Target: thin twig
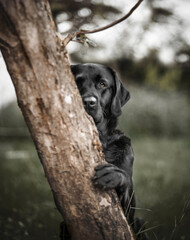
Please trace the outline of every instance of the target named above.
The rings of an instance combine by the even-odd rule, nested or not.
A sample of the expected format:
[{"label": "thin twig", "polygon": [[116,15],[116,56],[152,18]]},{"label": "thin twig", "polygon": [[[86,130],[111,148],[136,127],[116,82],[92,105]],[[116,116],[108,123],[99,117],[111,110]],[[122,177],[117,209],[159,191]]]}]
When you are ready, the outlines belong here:
[{"label": "thin twig", "polygon": [[149,211],[147,212],[152,212],[152,210],[150,209],[143,208],[131,207],[131,209],[140,210]]},{"label": "thin twig", "polygon": [[143,230],[138,232],[136,235],[140,235],[142,233],[147,232],[153,229],[160,227],[160,225],[156,225],[158,226],[149,227],[151,228],[145,229]]},{"label": "thin twig", "polygon": [[158,240],[157,236],[153,230],[152,232],[153,234],[156,239],[157,240]]},{"label": "thin twig", "polygon": [[[130,205],[134,195],[134,191],[133,191],[130,197],[127,208],[125,212],[125,216],[126,214],[128,218],[130,212],[131,206]],[[129,213],[128,211],[129,209]]]},{"label": "thin twig", "polygon": [[139,0],[131,9],[128,13],[119,19],[109,24],[99,28],[92,30],[82,30],[82,29],[73,33],[68,34],[66,38],[62,41],[64,47],[75,37],[82,34],[90,34],[102,31],[114,26],[119,23],[127,19],[141,3],[144,0]]}]

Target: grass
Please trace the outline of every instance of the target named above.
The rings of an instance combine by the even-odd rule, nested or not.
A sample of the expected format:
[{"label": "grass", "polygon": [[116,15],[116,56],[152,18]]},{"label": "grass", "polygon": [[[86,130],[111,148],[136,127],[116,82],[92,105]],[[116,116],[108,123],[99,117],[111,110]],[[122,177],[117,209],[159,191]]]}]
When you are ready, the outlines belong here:
[{"label": "grass", "polygon": [[[189,181],[190,163],[189,159],[190,155],[190,143],[189,139],[176,139],[152,137],[144,137],[142,138],[134,139],[133,145],[135,154],[134,177],[134,182],[137,201],[137,206],[143,209],[151,209],[151,211],[143,210],[136,211],[139,215],[145,219],[150,227],[157,226],[161,226],[153,230],[158,237],[158,239],[169,239],[174,228],[176,219],[179,220],[184,213],[183,210],[184,204],[190,199]],[[175,239],[186,239],[190,236],[189,221],[190,216],[189,207],[185,210],[185,215],[178,229],[177,238]],[[150,231],[152,238],[153,240],[153,232]]]},{"label": "grass", "polygon": [[51,192],[43,173],[42,167],[35,152],[32,141],[4,141],[0,145],[1,162],[0,160],[0,187],[1,191],[0,200],[0,239],[7,240],[11,239],[15,240],[26,239],[58,239],[59,231],[59,225],[61,221],[61,218],[55,207]]},{"label": "grass", "polygon": [[[175,92],[159,92],[144,88],[139,88],[132,86],[128,86],[131,93],[131,99],[128,104],[124,107],[122,115],[119,122],[119,128],[132,138],[132,143],[135,155],[134,172],[134,179],[135,193],[137,200],[137,205],[140,209],[136,210],[137,214],[142,217],[147,221],[146,228],[150,228],[149,234],[151,239],[167,240],[182,239],[189,239],[190,233],[189,225],[190,213],[190,206],[187,204],[190,200],[190,178],[189,176],[190,168],[190,106],[188,98],[182,94]],[[155,226],[159,226],[154,229],[150,229]]]},{"label": "grass", "polygon": [[[22,239],[58,239],[61,218],[55,207],[51,192],[43,171],[41,164],[35,152],[32,141],[9,141],[1,142],[0,149],[1,158],[0,165],[0,187],[1,191],[0,200],[0,239],[6,240],[11,239],[19,240]],[[137,215],[143,217],[148,223],[146,228],[151,228],[159,225],[159,227],[149,231],[150,238],[155,240],[154,233],[159,239],[169,239],[175,225],[175,221],[179,221],[183,213],[183,207],[188,198],[189,190],[189,179],[190,165],[189,158],[190,154],[189,139],[176,139],[152,137],[133,138],[133,146],[135,153],[134,180],[135,190],[137,201]],[[177,232],[177,239],[187,239],[190,234],[189,223],[190,213],[188,207]],[[150,211],[145,209],[152,209]]]}]

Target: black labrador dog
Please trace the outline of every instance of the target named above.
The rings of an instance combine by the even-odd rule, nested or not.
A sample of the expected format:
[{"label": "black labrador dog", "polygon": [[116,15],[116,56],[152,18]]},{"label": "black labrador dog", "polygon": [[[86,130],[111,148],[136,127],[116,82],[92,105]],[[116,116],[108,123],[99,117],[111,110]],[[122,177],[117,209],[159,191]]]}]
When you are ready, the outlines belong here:
[{"label": "black labrador dog", "polygon": [[139,233],[144,230],[144,224],[143,220],[134,217],[135,201],[132,178],[134,157],[130,139],[120,131],[116,129],[117,119],[121,114],[121,107],[129,100],[130,96],[129,92],[125,88],[119,79],[115,71],[108,67],[102,65],[89,63],[91,64],[83,64],[71,65],[71,70],[75,78],[86,112],[93,118],[98,131],[103,150],[107,163],[99,166],[95,168],[95,175],[93,179],[95,185],[104,189],[115,189],[119,198],[124,212],[129,224],[131,225],[136,235],[137,239],[147,239],[145,235]]}]

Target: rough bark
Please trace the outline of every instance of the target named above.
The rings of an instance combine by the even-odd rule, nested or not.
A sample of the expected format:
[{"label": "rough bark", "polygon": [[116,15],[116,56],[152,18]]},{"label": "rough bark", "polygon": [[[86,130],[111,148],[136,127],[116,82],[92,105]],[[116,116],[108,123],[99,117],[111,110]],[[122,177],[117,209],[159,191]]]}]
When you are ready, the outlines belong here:
[{"label": "rough bark", "polygon": [[61,44],[56,34],[47,0],[36,1],[26,0],[0,0],[0,46],[15,88],[19,105],[21,109],[35,144],[47,178],[60,212],[67,224],[68,228],[73,240],[99,240],[104,239],[115,240],[132,239],[131,233],[114,191],[109,191],[105,192],[95,188],[92,183],[91,179],[94,173],[94,167],[103,162],[101,147],[96,129],[91,118],[85,112],[82,102],[70,71],[69,62],[65,53],[61,49]]}]

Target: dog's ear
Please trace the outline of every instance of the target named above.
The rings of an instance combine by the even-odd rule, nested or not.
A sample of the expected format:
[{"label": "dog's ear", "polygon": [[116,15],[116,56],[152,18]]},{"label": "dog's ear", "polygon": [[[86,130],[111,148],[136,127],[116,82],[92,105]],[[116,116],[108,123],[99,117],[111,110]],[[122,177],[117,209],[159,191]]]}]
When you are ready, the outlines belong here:
[{"label": "dog's ear", "polygon": [[125,105],[125,104],[130,98],[130,94],[124,86],[118,77],[116,72],[114,70],[110,69],[111,72],[114,80],[115,86],[115,90],[113,94],[112,102],[111,107],[111,112],[115,117],[119,117],[117,116],[121,115],[121,107]]}]

